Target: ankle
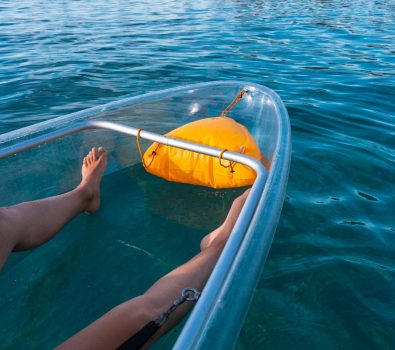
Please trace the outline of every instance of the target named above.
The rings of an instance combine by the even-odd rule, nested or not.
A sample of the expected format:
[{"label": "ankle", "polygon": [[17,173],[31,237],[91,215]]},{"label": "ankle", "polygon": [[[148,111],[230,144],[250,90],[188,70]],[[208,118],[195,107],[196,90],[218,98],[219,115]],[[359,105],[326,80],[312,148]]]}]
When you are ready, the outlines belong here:
[{"label": "ankle", "polygon": [[88,187],[83,184],[80,184],[79,186],[75,188],[72,192],[74,192],[77,197],[78,197],[80,205],[81,211],[82,212],[86,210],[93,198],[92,190],[91,192]]}]

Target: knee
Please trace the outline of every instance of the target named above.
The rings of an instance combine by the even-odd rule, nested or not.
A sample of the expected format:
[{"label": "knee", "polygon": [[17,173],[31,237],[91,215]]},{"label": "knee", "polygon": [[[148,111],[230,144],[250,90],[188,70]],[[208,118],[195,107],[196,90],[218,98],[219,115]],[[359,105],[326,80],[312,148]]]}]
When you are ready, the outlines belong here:
[{"label": "knee", "polygon": [[0,208],[0,232],[2,232],[5,228],[5,226],[7,222],[7,216],[6,212],[7,208],[1,207]]},{"label": "knee", "polygon": [[0,210],[0,243],[4,246],[10,246],[14,247],[15,246],[17,242],[17,238],[14,231],[13,230],[13,226],[12,221],[8,212],[8,208],[1,207]]},{"label": "knee", "polygon": [[12,237],[12,226],[13,226],[8,212],[8,208],[2,207],[0,209],[0,239],[3,240],[10,240]]}]

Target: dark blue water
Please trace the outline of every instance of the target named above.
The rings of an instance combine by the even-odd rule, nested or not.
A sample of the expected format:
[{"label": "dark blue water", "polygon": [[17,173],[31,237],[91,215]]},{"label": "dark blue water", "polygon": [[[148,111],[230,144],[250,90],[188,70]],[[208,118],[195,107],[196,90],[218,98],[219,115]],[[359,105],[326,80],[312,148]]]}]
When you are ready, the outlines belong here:
[{"label": "dark blue water", "polygon": [[292,126],[293,149],[291,170],[287,195],[279,226],[267,264],[238,343],[238,349],[392,349],[395,344],[395,91],[395,1],[311,1],[157,1],[145,2],[113,0],[83,1],[55,1],[35,0],[14,2],[6,0],[0,3],[0,133],[127,96],[190,83],[224,79],[250,81],[265,85],[278,92],[287,106]]}]

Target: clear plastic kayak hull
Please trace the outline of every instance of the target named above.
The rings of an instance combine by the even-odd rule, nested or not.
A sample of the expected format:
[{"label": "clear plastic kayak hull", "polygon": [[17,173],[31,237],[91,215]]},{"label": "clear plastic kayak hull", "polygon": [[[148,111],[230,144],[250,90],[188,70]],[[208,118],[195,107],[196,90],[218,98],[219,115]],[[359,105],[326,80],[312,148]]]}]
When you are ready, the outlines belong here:
[{"label": "clear plastic kayak hull", "polygon": [[[262,173],[254,187],[233,232],[199,300],[189,317],[174,347],[178,349],[230,349],[236,342],[256,286],[264,266],[280,215],[284,199],[289,170],[291,146],[288,114],[280,98],[272,90],[256,84],[232,81],[221,81],[192,85],[155,92],[125,99],[53,119],[5,134],[0,136],[0,153],[36,139],[45,139],[49,135],[55,135],[62,130],[71,129],[78,124],[102,122],[123,126],[121,132],[116,128],[88,128],[48,142],[0,160],[1,181],[0,188],[2,195],[0,205],[4,206],[57,194],[68,190],[78,181],[80,174],[76,170],[89,145],[102,145],[108,150],[110,158],[108,174],[141,162],[139,154],[132,147],[134,128],[142,128],[156,134],[162,134],[191,121],[219,115],[241,89],[249,91],[228,116],[247,127],[257,142],[265,161]],[[29,187],[32,177],[36,178],[34,188]],[[141,145],[148,146],[147,141]]]}]

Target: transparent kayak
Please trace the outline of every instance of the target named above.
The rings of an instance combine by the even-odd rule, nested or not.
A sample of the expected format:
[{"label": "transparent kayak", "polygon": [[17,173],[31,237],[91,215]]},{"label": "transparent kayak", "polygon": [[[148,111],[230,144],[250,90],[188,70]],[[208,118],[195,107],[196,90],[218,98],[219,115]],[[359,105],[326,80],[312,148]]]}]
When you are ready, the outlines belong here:
[{"label": "transparent kayak", "polygon": [[[222,158],[246,164],[257,172],[257,177],[245,206],[199,300],[190,314],[174,346],[175,349],[228,349],[234,347],[269,251],[282,208],[289,171],[291,145],[288,115],[280,98],[268,88],[252,83],[225,81],[215,82],[185,86],[128,98],[33,125],[0,136],[1,206],[4,206],[65,192],[78,182],[79,175],[76,171],[88,145],[103,145],[109,153],[109,163],[106,176],[134,166],[142,161],[133,146],[138,129],[143,129],[140,133],[143,147],[154,141],[218,157],[222,150],[164,137],[165,133],[188,122],[219,115],[241,89],[248,91],[229,116],[247,127],[256,140],[266,161],[264,166],[252,158],[231,152],[222,152]],[[32,178],[36,179],[31,189]]]}]

